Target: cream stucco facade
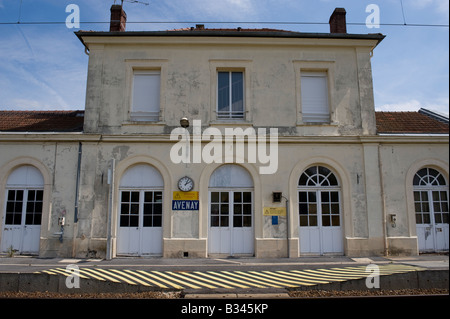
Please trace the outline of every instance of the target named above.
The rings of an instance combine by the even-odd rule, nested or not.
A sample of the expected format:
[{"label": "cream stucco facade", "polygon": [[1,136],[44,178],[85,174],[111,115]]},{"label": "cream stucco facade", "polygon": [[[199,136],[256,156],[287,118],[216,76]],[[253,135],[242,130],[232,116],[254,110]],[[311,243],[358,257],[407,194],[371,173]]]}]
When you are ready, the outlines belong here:
[{"label": "cream stucco facade", "polygon": [[[448,135],[377,135],[370,59],[374,49],[382,39],[382,35],[310,34],[231,31],[203,33],[207,31],[136,32],[80,32],[76,34],[89,50],[87,90],[83,133],[0,133],[0,220],[5,223],[8,189],[8,176],[21,165],[31,165],[39,170],[44,178],[42,219],[37,253],[41,256],[82,257],[114,257],[120,254],[117,247],[120,239],[120,210],[123,203],[121,181],[128,169],[140,164],[149,165],[160,174],[164,185],[156,190],[162,193],[161,252],[162,257],[205,257],[230,254],[211,252],[211,192],[234,191],[230,188],[211,188],[211,175],[224,164],[243,166],[253,183],[242,191],[252,193],[251,212],[251,248],[243,254],[259,257],[296,257],[311,254],[327,254],[326,250],[302,252],[299,212],[299,178],[308,168],[315,166],[327,168],[336,177],[338,185],[330,191],[338,194],[340,224],[336,233],[343,246],[332,253],[354,256],[397,254],[415,255],[419,252],[414,203],[413,177],[421,168],[430,167],[440,172],[449,185]],[[201,133],[210,128],[216,128],[224,134],[227,128],[278,129],[277,171],[273,174],[261,174],[259,168],[267,164],[249,162],[248,142],[245,143],[244,161],[225,157],[213,163],[194,163],[192,152],[190,163],[174,163],[170,156],[171,150],[178,141],[171,140],[170,133],[179,127],[182,117],[187,117],[192,125],[186,130],[193,138],[193,120],[201,120]],[[133,73],[137,70],[159,71],[160,77],[159,121],[132,121]],[[304,121],[302,109],[301,74],[310,71],[326,73],[330,121],[325,123],[309,123]],[[217,115],[217,75],[219,71],[242,72],[244,76],[243,93],[245,116],[241,119],[219,119]],[[172,210],[173,191],[178,191],[178,180],[185,175],[191,177],[199,197],[198,210]],[[264,207],[286,207],[287,215],[274,218],[263,214]],[[281,192],[284,198],[278,203],[273,203],[272,192]],[[66,217],[62,235],[58,220],[60,216]],[[5,239],[4,230],[0,229],[0,241]],[[155,192],[151,185],[140,188]],[[310,239],[325,240],[320,234]],[[131,255],[145,255],[138,252],[130,251]],[[209,142],[204,140],[200,145],[204,147]],[[392,224],[391,215],[395,215],[396,221]],[[138,190],[128,187],[129,193]],[[225,145],[224,154],[230,154]]]}]

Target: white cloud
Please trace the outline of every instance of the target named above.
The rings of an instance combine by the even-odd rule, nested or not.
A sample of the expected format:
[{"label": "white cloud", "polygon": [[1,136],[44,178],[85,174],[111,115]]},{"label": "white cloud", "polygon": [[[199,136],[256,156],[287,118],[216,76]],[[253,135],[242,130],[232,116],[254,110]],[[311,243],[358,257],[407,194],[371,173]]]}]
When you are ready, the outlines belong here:
[{"label": "white cloud", "polygon": [[378,107],[376,107],[376,111],[404,112],[407,111],[417,111],[421,108],[423,108],[445,114],[448,116],[449,112],[448,106],[449,106],[449,99],[443,99],[432,102],[428,102],[424,103],[414,99],[411,100],[388,104],[384,104]]},{"label": "white cloud", "polygon": [[411,101],[406,101],[397,103],[387,104],[382,105],[376,108],[377,111],[393,111],[391,112],[398,111],[417,111],[422,107],[420,102],[416,100],[409,100]]}]

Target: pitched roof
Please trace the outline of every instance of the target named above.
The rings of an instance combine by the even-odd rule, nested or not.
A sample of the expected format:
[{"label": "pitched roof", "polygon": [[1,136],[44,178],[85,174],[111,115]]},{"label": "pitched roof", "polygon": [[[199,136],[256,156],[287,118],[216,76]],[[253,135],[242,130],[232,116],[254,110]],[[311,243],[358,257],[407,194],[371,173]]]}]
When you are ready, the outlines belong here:
[{"label": "pitched roof", "polygon": [[449,125],[427,115],[417,112],[376,112],[376,124],[378,133],[403,134],[449,134]]},{"label": "pitched roof", "polygon": [[83,132],[84,111],[0,111],[0,131],[19,132]]},{"label": "pitched roof", "polygon": [[[84,111],[0,111],[0,131],[11,132],[83,132]],[[449,134],[449,124],[422,113],[416,112],[375,112],[377,131],[380,134]]]}]

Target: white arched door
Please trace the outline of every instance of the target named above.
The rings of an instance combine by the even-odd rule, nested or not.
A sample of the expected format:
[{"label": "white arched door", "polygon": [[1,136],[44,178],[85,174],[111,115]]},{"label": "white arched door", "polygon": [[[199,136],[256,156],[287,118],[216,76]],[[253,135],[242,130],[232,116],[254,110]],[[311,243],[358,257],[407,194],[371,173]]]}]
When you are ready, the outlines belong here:
[{"label": "white arched door", "polygon": [[19,253],[32,254],[38,254],[39,248],[42,214],[44,186],[44,180],[42,175],[38,169],[30,165],[26,165],[18,168],[13,171],[8,178],[6,186],[6,192],[1,243],[1,251],[5,252],[11,249]]},{"label": "white arched door", "polygon": [[449,249],[449,211],[448,188],[447,183],[443,175],[433,168],[423,168],[417,172],[413,180],[415,209],[416,221],[416,227],[418,239],[419,252],[434,251],[441,251]]},{"label": "white arched door", "polygon": [[163,190],[164,184],[162,176],[153,166],[142,164],[127,169],[122,178],[119,185],[119,212],[117,242],[117,255],[162,255],[162,225],[163,203]]},{"label": "white arched door", "polygon": [[334,174],[328,168],[321,166],[312,166],[305,170],[299,179],[298,188],[300,253],[301,254],[314,254],[318,255],[329,254],[344,254],[341,214],[340,193],[340,188],[338,180]]},{"label": "white arched door", "polygon": [[229,256],[236,255],[254,255],[254,246],[253,187],[253,181],[250,175],[243,167],[236,165],[223,165],[215,170],[211,176],[209,184],[209,233],[208,242],[210,254],[220,254]]}]

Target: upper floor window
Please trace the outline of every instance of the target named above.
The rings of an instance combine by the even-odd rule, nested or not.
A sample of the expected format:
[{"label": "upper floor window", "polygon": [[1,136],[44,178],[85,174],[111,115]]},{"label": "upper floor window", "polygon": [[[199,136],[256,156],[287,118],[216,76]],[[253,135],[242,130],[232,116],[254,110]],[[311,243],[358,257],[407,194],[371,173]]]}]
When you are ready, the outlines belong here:
[{"label": "upper floor window", "polygon": [[161,75],[161,71],[139,70],[135,70],[133,73],[133,91],[132,96],[131,119],[133,121],[159,121],[160,113],[160,97]]},{"label": "upper floor window", "polygon": [[328,97],[328,79],[327,72],[301,72],[301,103],[303,119],[303,122],[308,123],[330,123],[330,111]]},{"label": "upper floor window", "polygon": [[244,72],[237,72],[219,71],[217,81],[218,85],[217,86],[218,90],[217,95],[217,119],[244,119]]}]

